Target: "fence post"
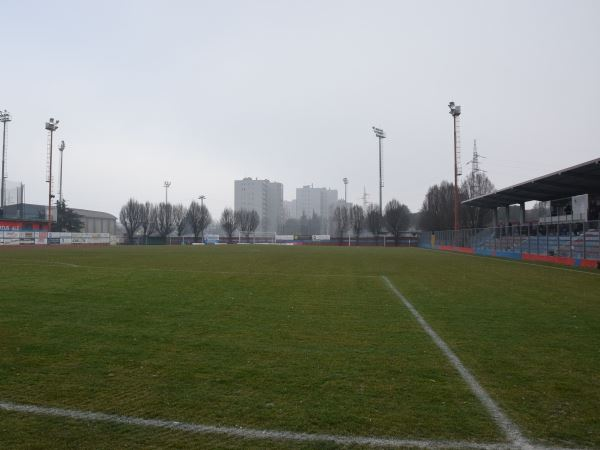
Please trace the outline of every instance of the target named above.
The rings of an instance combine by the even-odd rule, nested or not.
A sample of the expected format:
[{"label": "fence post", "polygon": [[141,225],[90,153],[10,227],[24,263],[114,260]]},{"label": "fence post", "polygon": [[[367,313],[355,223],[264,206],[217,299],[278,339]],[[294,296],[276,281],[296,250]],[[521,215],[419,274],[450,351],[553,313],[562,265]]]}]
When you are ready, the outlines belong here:
[{"label": "fence post", "polygon": [[588,222],[583,222],[583,258],[584,260],[586,256],[585,239],[585,224]]},{"label": "fence post", "polygon": [[573,257],[572,238],[572,215],[571,217],[571,221],[569,224],[569,257],[571,258]]}]

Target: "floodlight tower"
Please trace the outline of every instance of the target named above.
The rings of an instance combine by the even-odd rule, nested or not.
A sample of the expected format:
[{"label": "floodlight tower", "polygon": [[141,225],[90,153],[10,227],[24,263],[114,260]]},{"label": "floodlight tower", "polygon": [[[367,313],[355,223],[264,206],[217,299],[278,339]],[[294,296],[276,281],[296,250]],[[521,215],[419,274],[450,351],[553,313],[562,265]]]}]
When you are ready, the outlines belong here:
[{"label": "floodlight tower", "polygon": [[345,192],[344,198],[344,202],[347,203],[347,186],[349,181],[347,177],[345,177],[343,178],[344,188],[344,194]]},{"label": "floodlight tower", "polygon": [[482,191],[482,174],[487,172],[481,168],[480,163],[480,158],[486,158],[486,157],[478,153],[477,145],[476,140],[474,140],[473,155],[472,160],[466,163],[466,165],[471,164],[472,170],[471,168],[472,175],[469,179],[471,191],[469,194],[475,197],[480,196]]},{"label": "floodlight tower", "polygon": [[5,205],[6,195],[6,177],[5,173],[6,153],[6,126],[7,122],[11,121],[11,117],[9,113],[5,110],[0,112],[0,120],[3,124],[2,152],[1,178],[0,201],[0,209],[2,212]]},{"label": "floodlight tower", "polygon": [[168,204],[168,189],[171,185],[171,182],[169,181],[165,181],[163,187],[164,185],[165,191],[165,204]]},{"label": "floodlight tower", "polygon": [[378,139],[379,147],[379,210],[381,216],[383,214],[382,199],[383,176],[382,171],[382,139],[386,138],[384,131],[380,129],[373,126],[373,130],[375,134]]},{"label": "floodlight tower", "polygon": [[457,230],[460,228],[460,219],[458,178],[461,174],[460,161],[460,148],[459,117],[461,113],[461,106],[457,105],[453,102],[449,102],[450,113],[453,117],[454,129],[454,229]]},{"label": "floodlight tower", "polygon": [[48,197],[48,232],[52,231],[51,230],[52,224],[52,199],[54,196],[52,192],[52,162],[53,140],[53,133],[58,129],[59,120],[55,120],[54,118],[50,118],[48,122],[47,121],[45,125],[45,129],[48,130],[48,138],[47,161],[47,181],[49,186]]},{"label": "floodlight tower", "polygon": [[64,139],[59,146],[60,156],[60,165],[59,186],[59,200],[62,204],[63,200],[63,192],[62,188],[63,174],[63,152],[65,148],[65,144]]},{"label": "floodlight tower", "polygon": [[206,196],[205,195],[201,195],[197,198],[201,200],[201,207],[205,206],[204,205],[204,201],[206,198]]}]

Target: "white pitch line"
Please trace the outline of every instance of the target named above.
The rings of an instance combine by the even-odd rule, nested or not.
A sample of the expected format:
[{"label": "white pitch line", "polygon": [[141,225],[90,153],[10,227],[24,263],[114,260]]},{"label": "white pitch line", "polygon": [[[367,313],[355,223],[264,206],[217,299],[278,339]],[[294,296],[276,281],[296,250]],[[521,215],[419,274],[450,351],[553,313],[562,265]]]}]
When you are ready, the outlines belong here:
[{"label": "white pitch line", "polygon": [[0,410],[23,413],[60,417],[77,420],[97,422],[104,422],[135,426],[158,428],[201,434],[218,434],[247,439],[261,439],[312,442],[330,442],[342,445],[363,445],[377,447],[391,447],[398,448],[407,447],[432,449],[470,449],[493,450],[510,450],[512,446],[502,443],[480,443],[464,441],[401,439],[382,437],[349,436],[326,434],[318,434],[287,431],[254,429],[252,428],[217,426],[156,419],[149,419],[87,411],[19,404],[0,401]]},{"label": "white pitch line", "polygon": [[458,357],[432,328],[415,308],[390,281],[386,276],[382,275],[382,278],[395,295],[397,296],[416,319],[424,330],[432,339],[437,346],[444,354],[458,372],[474,394],[488,411],[494,421],[502,430],[511,444],[515,447],[522,449],[532,449],[533,447],[522,434],[517,425],[511,421],[466,367]]},{"label": "white pitch line", "polygon": [[109,270],[116,271],[123,273],[127,271],[136,271],[169,272],[195,274],[235,275],[244,276],[273,276],[292,277],[297,278],[301,277],[312,278],[378,278],[380,275],[340,274],[297,273],[267,272],[254,272],[232,271],[196,270],[175,269],[171,268],[135,267],[137,268],[110,266],[100,266],[76,264],[53,261],[40,261],[38,262],[10,262],[5,265],[22,266],[46,266],[67,267],[87,269]]}]

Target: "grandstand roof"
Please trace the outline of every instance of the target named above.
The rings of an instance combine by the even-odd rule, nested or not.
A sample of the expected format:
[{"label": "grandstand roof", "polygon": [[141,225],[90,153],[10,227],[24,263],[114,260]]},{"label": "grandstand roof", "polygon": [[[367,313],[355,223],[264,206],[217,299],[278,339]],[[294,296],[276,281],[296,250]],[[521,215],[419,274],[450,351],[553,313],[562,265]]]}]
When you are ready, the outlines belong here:
[{"label": "grandstand roof", "polygon": [[473,198],[462,202],[468,206],[490,208],[500,207],[532,201],[547,201],[584,194],[600,194],[600,157],[593,160],[515,185],[506,188],[489,194]]}]

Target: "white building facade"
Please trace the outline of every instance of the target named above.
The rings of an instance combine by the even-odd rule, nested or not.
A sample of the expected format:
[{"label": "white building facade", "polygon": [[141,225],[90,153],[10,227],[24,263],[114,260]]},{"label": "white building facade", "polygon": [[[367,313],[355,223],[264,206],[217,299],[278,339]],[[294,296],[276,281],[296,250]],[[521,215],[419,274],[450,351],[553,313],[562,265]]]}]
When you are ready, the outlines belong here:
[{"label": "white building facade", "polygon": [[262,180],[249,178],[234,181],[234,210],[237,211],[243,209],[256,211],[260,218],[260,223],[257,231],[266,232],[278,232],[282,226],[284,221],[283,196],[283,187],[282,183],[276,182],[272,182],[266,179]]},{"label": "white building facade", "polygon": [[321,218],[322,222],[321,233],[329,233],[329,222],[338,199],[338,194],[336,190],[325,188],[317,188],[307,185],[296,189],[296,217],[300,219],[303,215],[309,218],[315,214]]}]

